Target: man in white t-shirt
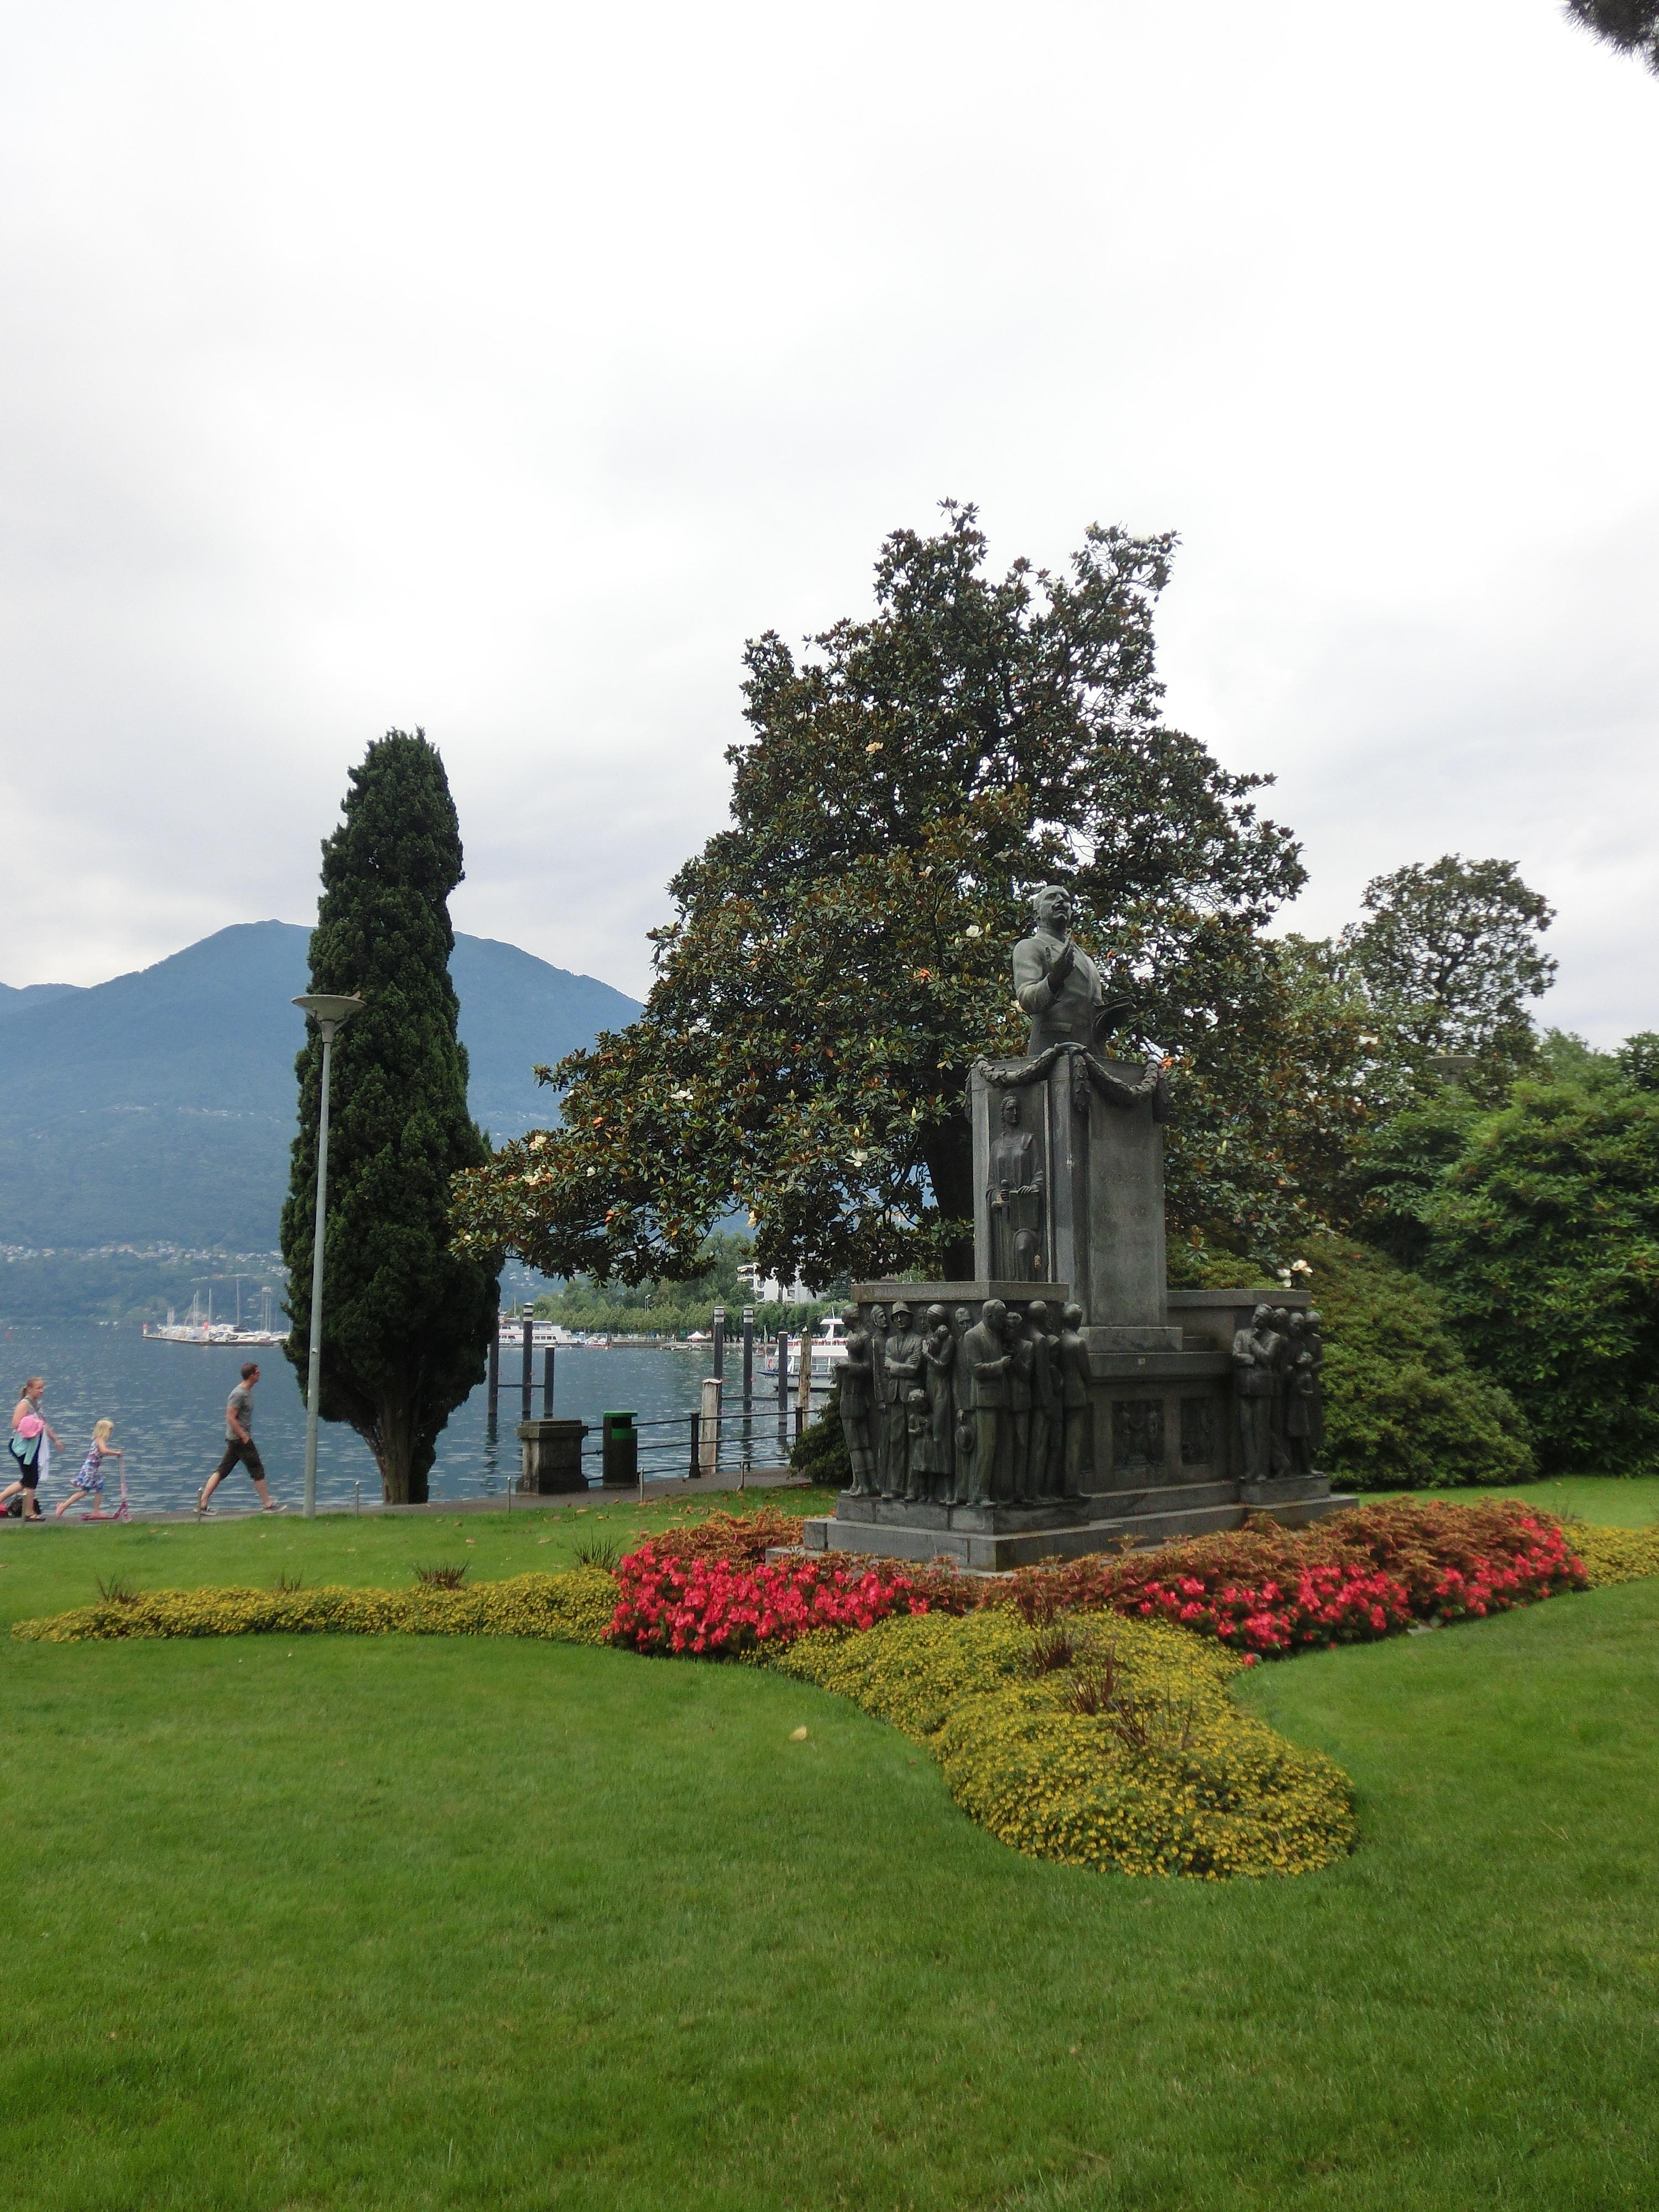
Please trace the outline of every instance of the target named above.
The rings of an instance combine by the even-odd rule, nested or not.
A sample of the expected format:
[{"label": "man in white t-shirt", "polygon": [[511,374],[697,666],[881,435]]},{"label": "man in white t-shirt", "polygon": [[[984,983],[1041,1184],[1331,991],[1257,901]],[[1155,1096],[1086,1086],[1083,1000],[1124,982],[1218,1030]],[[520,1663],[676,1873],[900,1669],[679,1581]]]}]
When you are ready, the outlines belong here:
[{"label": "man in white t-shirt", "polygon": [[230,1394],[226,1410],[226,1446],[221,1460],[198,1496],[198,1511],[200,1515],[211,1510],[210,1502],[217,1486],[239,1462],[244,1464],[261,1498],[263,1511],[271,1512],[283,1510],[271,1497],[260,1456],[251,1433],[252,1392],[259,1379],[260,1369],[252,1362],[243,1366],[240,1385]]}]

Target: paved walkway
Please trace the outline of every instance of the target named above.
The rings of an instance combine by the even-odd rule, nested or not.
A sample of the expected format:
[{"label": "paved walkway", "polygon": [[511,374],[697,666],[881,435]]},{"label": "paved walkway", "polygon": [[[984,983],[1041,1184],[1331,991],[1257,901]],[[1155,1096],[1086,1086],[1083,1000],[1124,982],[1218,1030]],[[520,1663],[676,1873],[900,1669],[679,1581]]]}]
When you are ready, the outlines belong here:
[{"label": "paved walkway", "polygon": [[[622,1509],[642,1502],[640,1486],[629,1486],[550,1494],[505,1493],[437,1500],[421,1504],[389,1505],[365,1498],[360,1508],[353,1504],[319,1504],[317,1516],[453,1516],[474,1514],[556,1510],[599,1504]],[[647,1480],[643,1486],[644,1504],[712,1494],[811,1486],[787,1468],[750,1470],[745,1478],[733,1468],[694,1480]],[[298,1501],[288,1501],[285,1515],[264,1516],[258,1508],[214,1507],[204,1518],[209,1522],[301,1516]],[[191,1508],[170,1510],[133,1510],[134,1524],[193,1523],[202,1517]],[[72,1511],[58,1521],[48,1511],[44,1518],[54,1526],[90,1530],[119,1524],[80,1520]],[[0,1513],[0,1531],[22,1530],[28,1524]]]}]

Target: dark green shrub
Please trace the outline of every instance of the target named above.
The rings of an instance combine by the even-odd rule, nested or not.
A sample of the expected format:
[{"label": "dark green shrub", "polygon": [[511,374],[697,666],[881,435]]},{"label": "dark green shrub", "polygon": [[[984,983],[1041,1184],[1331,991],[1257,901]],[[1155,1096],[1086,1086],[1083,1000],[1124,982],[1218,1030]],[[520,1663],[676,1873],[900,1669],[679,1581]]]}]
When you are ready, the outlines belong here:
[{"label": "dark green shrub", "polygon": [[837,1377],[821,1411],[809,1422],[790,1451],[789,1464],[794,1474],[807,1477],[817,1486],[837,1490],[847,1487],[851,1482],[851,1469],[839,1416],[839,1381]]},{"label": "dark green shrub", "polygon": [[1509,1393],[1472,1366],[1447,1322],[1440,1297],[1427,1283],[1364,1246],[1332,1237],[1310,1247],[1313,1296],[1325,1323],[1326,1470],[1342,1484],[1361,1490],[1504,1484],[1528,1480],[1536,1472],[1526,1421]]}]

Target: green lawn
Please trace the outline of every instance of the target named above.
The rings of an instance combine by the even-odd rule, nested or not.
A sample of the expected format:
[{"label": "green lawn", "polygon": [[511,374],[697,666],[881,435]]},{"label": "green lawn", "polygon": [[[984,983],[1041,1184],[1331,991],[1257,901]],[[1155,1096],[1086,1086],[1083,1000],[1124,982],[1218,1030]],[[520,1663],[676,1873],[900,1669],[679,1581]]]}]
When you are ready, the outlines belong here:
[{"label": "green lawn", "polygon": [[[1497,1621],[1262,1668],[1245,1692],[1289,1736],[1333,1753],[1357,1780],[1364,1838],[1355,1858],[1321,1877],[1250,1885],[1140,1884],[1021,1861],[957,1814],[925,1755],[846,1705],[765,1673],[537,1644],[397,1638],[6,1647],[0,1819],[11,1881],[0,1932],[0,2035],[8,2053],[0,2160],[8,2208],[568,2207],[1107,2208],[1648,2206],[1659,2197],[1659,1583],[1556,1601]],[[143,1585],[276,1578],[401,1581],[410,1560],[467,1557],[483,1577],[560,1562],[580,1538],[631,1534],[639,1514],[611,1505],[586,1514],[8,1533],[0,1542],[0,1620],[76,1602],[116,1571]],[[1632,1485],[1594,1485],[1594,1518],[1638,1500]]]}]

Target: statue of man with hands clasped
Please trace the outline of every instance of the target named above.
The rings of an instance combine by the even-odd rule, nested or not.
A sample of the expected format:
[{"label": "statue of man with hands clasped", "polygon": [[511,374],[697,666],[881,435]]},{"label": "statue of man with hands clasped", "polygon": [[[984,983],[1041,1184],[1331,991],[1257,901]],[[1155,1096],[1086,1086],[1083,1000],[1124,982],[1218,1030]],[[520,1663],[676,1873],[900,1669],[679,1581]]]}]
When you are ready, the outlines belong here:
[{"label": "statue of man with hands clasped", "polygon": [[1027,1050],[1033,1057],[1054,1044],[1066,1042],[1092,1048],[1098,1018],[1106,1006],[1103,983],[1094,961],[1071,939],[1072,896],[1063,886],[1049,884],[1035,893],[1031,902],[1036,926],[1032,934],[1017,944],[1012,957],[1016,998],[1032,1021]]}]

